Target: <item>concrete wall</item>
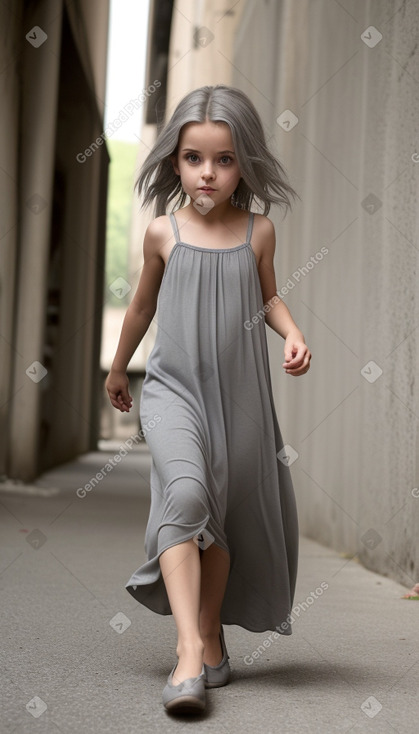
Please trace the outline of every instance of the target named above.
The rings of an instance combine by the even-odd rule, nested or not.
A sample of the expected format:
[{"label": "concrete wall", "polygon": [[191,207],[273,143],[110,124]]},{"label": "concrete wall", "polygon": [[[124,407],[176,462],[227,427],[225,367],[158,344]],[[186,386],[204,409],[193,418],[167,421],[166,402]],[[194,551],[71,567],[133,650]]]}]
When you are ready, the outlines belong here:
[{"label": "concrete wall", "polygon": [[0,81],[6,115],[2,116],[0,151],[1,188],[0,323],[1,356],[0,368],[0,475],[30,481],[43,470],[96,447],[101,380],[99,363],[103,290],[108,153],[104,144],[82,165],[75,156],[89,146],[103,130],[103,104],[106,70],[108,2],[72,3],[65,0],[39,0],[29,3],[7,1],[1,7]]},{"label": "concrete wall", "polygon": [[[413,0],[399,1],[274,0],[247,3],[235,38],[233,84],[248,93],[260,111],[273,147],[279,154],[301,199],[284,221],[279,211],[270,211],[277,231],[276,273],[278,290],[289,283],[282,295],[313,353],[311,369],[305,376],[293,378],[282,373],[283,340],[268,328],[272,378],[279,421],[284,438],[299,454],[291,469],[296,491],[301,533],[345,553],[354,554],[368,567],[411,586],[419,576],[418,527],[419,514],[417,365],[419,312],[417,279],[419,143],[417,136],[419,113],[419,52],[417,48],[419,6]],[[292,129],[283,128],[277,118],[288,109],[299,119]],[[321,247],[329,250],[322,258]]]},{"label": "concrete wall", "polygon": [[20,42],[20,27],[22,8],[15,8],[15,23],[10,22],[10,9],[4,4],[0,4],[0,28],[5,29],[0,47],[0,96],[2,101],[0,147],[0,187],[2,194],[0,202],[0,339],[0,473],[4,473],[8,447],[7,432],[9,425],[11,406],[11,384],[13,372],[14,311],[12,306],[15,299],[15,281],[17,266],[16,254],[18,233],[17,229],[18,213],[18,169],[19,165],[18,150],[19,129],[16,123],[19,110],[19,81],[18,66],[16,62],[16,50]]}]

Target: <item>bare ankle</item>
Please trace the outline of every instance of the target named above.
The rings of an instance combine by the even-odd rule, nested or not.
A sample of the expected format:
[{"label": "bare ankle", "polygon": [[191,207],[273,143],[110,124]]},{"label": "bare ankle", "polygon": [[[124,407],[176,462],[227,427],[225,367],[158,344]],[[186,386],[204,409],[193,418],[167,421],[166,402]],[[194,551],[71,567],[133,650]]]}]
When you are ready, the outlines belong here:
[{"label": "bare ankle", "polygon": [[182,655],[189,655],[193,656],[202,654],[204,649],[204,643],[201,638],[197,638],[193,639],[188,638],[186,639],[179,639],[177,644],[176,651],[179,658]]},{"label": "bare ankle", "polygon": [[201,635],[203,642],[210,641],[214,639],[218,639],[220,633],[221,627],[220,622],[213,623],[215,624],[205,626],[205,628],[201,629]]}]

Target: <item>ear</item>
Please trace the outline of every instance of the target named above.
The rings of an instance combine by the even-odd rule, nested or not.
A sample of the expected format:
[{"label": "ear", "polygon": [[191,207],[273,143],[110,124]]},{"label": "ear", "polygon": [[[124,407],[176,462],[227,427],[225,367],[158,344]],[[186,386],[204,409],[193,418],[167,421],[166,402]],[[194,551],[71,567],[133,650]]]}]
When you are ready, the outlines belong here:
[{"label": "ear", "polygon": [[177,163],[177,156],[175,155],[171,155],[170,158],[171,161],[173,166],[174,171],[176,175],[180,175],[180,172]]}]

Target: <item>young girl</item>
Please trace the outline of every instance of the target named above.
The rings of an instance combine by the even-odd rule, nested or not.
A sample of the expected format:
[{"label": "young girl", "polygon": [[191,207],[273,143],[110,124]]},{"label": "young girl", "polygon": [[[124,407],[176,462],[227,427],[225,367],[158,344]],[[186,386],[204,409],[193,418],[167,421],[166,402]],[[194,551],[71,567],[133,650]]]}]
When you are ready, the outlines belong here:
[{"label": "young girl", "polygon": [[[298,520],[293,486],[273,401],[265,322],[285,339],[283,368],[288,375],[302,375],[309,369],[311,353],[283,301],[276,294],[274,265],[275,235],[273,223],[266,216],[273,202],[291,208],[289,196],[297,195],[286,182],[283,167],[267,148],[260,118],[249,98],[238,89],[216,84],[195,89],[181,101],[144,162],[137,183],[145,207],[154,201],[156,218],[147,228],[144,239],[144,264],[139,284],[124,320],[117,350],[106,384],[112,406],[123,412],[133,407],[126,368],[157,310],[158,332],[149,358],[140,401],[140,415],[151,457],[151,504],[145,540],[148,561],[133,574],[125,587],[134,598],[158,614],[173,614],[177,629],[177,659],[163,692],[163,704],[169,712],[199,711],[205,707],[205,689],[227,684],[230,671],[222,624],[236,624],[256,633],[271,630],[288,635],[292,634],[290,619],[296,581],[298,554]],[[263,214],[250,212],[252,202],[264,206]],[[167,204],[177,197],[177,206],[166,216]]]}]

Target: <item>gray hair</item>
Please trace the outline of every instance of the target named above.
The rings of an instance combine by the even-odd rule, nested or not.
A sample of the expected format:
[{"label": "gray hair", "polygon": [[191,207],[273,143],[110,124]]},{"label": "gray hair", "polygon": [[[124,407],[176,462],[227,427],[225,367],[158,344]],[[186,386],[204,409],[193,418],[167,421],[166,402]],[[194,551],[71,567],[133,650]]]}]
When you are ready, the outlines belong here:
[{"label": "gray hair", "polygon": [[227,123],[230,127],[234,148],[241,174],[240,180],[231,198],[231,203],[238,208],[249,210],[254,200],[264,206],[263,214],[267,215],[272,203],[291,208],[290,196],[301,198],[287,182],[285,170],[279,161],[267,147],[261,120],[252,102],[241,90],[220,84],[215,86],[204,86],[190,92],[178,104],[172,116],[161,132],[144,162],[135,185],[139,195],[143,192],[142,208],[151,204],[155,199],[155,217],[166,214],[166,207],[171,200],[178,196],[178,208],[182,207],[187,196],[182,188],[180,178],[174,171],[170,156],[177,154],[178,143],[182,127],[189,122],[202,123],[206,121]]}]

